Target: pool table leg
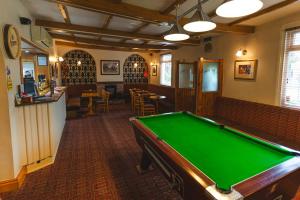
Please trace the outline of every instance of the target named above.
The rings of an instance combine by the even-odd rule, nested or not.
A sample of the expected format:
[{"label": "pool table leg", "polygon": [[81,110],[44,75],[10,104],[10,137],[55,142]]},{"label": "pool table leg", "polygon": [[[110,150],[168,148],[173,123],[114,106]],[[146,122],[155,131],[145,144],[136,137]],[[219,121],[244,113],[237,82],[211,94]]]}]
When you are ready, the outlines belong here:
[{"label": "pool table leg", "polygon": [[142,174],[147,172],[148,171],[154,170],[153,169],[153,168],[151,164],[152,162],[148,155],[143,151],[141,160],[140,165],[137,165],[136,167],[139,173]]}]

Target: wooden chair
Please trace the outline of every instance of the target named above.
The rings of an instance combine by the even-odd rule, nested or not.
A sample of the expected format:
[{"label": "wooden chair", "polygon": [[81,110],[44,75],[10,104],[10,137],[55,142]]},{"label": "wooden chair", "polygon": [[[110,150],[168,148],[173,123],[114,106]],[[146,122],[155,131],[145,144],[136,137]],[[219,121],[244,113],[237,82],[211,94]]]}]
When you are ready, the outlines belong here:
[{"label": "wooden chair", "polygon": [[134,92],[133,95],[133,112],[137,114],[138,116],[140,113],[140,98],[138,93]]},{"label": "wooden chair", "polygon": [[130,97],[131,105],[131,109],[133,113],[134,111],[134,93],[133,89],[129,89]]},{"label": "wooden chair", "polygon": [[152,115],[156,114],[156,109],[154,105],[149,103],[146,103],[144,99],[144,96],[140,94],[139,96],[140,104],[140,115],[143,116],[148,115]]},{"label": "wooden chair", "polygon": [[102,90],[101,93],[101,99],[98,99],[94,101],[94,103],[96,107],[96,108],[100,106],[101,107],[102,107],[104,112],[109,112],[109,101],[110,93],[104,90]]},{"label": "wooden chair", "polygon": [[88,113],[89,111],[89,97],[80,97],[80,105],[79,112],[81,115],[82,116]]}]

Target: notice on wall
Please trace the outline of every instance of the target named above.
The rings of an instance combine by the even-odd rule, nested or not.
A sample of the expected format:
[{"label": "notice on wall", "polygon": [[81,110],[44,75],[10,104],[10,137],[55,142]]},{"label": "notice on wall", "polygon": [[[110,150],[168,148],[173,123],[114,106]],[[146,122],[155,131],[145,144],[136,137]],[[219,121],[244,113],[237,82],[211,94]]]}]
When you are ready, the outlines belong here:
[{"label": "notice on wall", "polygon": [[7,81],[7,89],[10,90],[13,88],[13,85],[11,77],[11,72],[9,68],[7,67],[6,71]]}]

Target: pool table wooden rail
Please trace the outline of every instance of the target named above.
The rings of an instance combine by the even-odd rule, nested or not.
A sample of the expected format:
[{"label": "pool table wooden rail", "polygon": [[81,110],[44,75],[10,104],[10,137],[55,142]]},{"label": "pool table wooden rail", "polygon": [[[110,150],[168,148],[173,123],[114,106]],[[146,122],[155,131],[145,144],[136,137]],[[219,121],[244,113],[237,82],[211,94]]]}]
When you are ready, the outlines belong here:
[{"label": "pool table wooden rail", "polygon": [[[151,160],[156,164],[158,160],[162,160],[162,163],[168,163],[168,165],[173,167],[174,172],[182,178],[183,182],[183,189],[180,193],[184,199],[209,199],[220,199],[224,198],[231,199],[268,199],[272,200],[278,198],[278,200],[283,199],[291,199],[296,192],[299,185],[300,175],[300,153],[296,151],[293,151],[296,157],[286,161],[272,168],[237,184],[232,187],[232,193],[228,194],[223,194],[218,190],[211,190],[215,187],[215,183],[201,171],[180,155],[179,153],[166,143],[158,138],[152,131],[141,123],[138,119],[133,117],[130,121],[134,129],[137,141],[143,150],[143,160],[147,159]],[[269,142],[268,141],[252,135],[250,136]],[[143,170],[147,170],[148,165],[145,165]],[[153,150],[153,152],[149,152],[149,148]],[[153,159],[153,155],[157,157]],[[192,115],[198,118],[198,116]],[[277,146],[281,147],[283,146],[279,145]],[[292,151],[291,149],[287,148],[287,149]],[[166,177],[170,180],[170,177]],[[271,144],[278,145],[273,143]]]}]

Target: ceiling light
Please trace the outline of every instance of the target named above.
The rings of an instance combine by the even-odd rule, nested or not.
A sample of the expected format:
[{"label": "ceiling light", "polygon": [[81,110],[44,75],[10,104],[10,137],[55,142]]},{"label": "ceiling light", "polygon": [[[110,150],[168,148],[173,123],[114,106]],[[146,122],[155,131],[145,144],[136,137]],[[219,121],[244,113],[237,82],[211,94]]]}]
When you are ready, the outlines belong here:
[{"label": "ceiling light", "polygon": [[30,53],[30,51],[29,50],[25,50],[25,53]]},{"label": "ceiling light", "polygon": [[175,23],[177,24],[174,24],[170,31],[164,36],[164,39],[170,41],[180,41],[189,39],[190,36],[186,34],[181,26],[182,25]]},{"label": "ceiling light", "polygon": [[190,36],[186,34],[181,25],[179,24],[178,19],[178,5],[176,8],[176,21],[174,25],[172,27],[164,37],[165,40],[172,41],[181,41],[186,40],[190,38]]},{"label": "ceiling light", "polygon": [[182,27],[187,31],[192,32],[204,32],[212,30],[216,28],[216,24],[210,20],[210,19],[206,13],[205,14],[202,8],[201,1],[202,0],[198,0],[198,6],[197,10],[189,21],[190,22],[186,24]]},{"label": "ceiling light", "polygon": [[77,60],[77,65],[80,66],[82,64],[80,60],[78,62]]},{"label": "ceiling light", "polygon": [[224,3],[217,8],[216,13],[219,16],[228,18],[241,17],[255,13],[263,7],[263,2],[259,0],[226,0]]}]

